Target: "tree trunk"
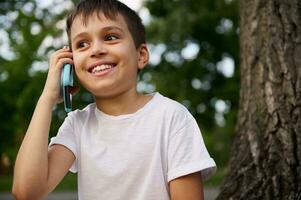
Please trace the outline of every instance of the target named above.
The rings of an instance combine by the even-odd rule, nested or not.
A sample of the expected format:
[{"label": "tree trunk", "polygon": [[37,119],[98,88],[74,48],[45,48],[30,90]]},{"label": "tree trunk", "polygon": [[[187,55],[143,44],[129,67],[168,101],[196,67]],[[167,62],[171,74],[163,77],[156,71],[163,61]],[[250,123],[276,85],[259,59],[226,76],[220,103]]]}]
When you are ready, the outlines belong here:
[{"label": "tree trunk", "polygon": [[217,199],[284,199],[301,199],[301,78],[301,0],[240,0],[240,14],[241,76],[240,102],[236,134],[233,145],[229,172],[221,188],[221,193]]}]

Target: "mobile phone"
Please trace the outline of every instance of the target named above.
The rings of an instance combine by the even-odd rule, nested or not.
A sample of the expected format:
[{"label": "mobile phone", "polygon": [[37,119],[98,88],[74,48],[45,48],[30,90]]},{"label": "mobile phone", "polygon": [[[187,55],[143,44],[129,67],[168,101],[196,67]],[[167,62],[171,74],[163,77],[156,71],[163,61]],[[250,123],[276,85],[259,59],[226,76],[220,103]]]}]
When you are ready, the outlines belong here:
[{"label": "mobile phone", "polygon": [[72,111],[72,96],[69,90],[69,87],[72,86],[73,86],[73,66],[70,64],[64,64],[61,76],[61,87],[64,103],[64,107],[66,112],[68,112]]}]

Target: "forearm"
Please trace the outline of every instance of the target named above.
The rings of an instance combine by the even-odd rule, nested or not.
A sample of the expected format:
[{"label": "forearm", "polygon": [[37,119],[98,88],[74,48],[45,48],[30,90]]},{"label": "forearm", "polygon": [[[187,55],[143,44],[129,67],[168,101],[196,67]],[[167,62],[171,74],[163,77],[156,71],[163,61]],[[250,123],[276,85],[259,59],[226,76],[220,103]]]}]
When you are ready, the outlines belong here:
[{"label": "forearm", "polygon": [[43,188],[46,187],[47,182],[48,166],[48,146],[49,132],[52,114],[52,110],[53,104],[45,97],[41,96],[37,104],[29,126],[21,146],[18,153],[15,165],[14,176],[13,191],[16,190],[30,193],[34,191],[39,194]]}]

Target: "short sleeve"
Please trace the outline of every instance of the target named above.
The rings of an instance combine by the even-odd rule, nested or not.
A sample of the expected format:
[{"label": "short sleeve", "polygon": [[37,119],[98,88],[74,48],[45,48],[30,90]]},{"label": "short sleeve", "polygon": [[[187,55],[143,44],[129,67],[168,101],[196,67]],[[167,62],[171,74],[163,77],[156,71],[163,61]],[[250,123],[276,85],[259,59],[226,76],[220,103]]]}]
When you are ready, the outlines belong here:
[{"label": "short sleeve", "polygon": [[72,115],[69,114],[65,119],[58,132],[56,136],[51,138],[49,145],[49,147],[50,147],[55,144],[59,144],[64,146],[70,150],[74,154],[76,158],[69,170],[74,173],[78,172],[77,171],[77,147],[76,139],[74,129],[74,123],[72,119]]},{"label": "short sleeve", "polygon": [[214,161],[210,156],[206,148],[199,128],[194,118],[192,116],[183,127],[174,134],[172,136],[169,142],[168,149],[168,182],[179,177],[193,173],[201,171],[202,176],[203,180],[208,178],[215,173],[216,169],[216,165]]}]

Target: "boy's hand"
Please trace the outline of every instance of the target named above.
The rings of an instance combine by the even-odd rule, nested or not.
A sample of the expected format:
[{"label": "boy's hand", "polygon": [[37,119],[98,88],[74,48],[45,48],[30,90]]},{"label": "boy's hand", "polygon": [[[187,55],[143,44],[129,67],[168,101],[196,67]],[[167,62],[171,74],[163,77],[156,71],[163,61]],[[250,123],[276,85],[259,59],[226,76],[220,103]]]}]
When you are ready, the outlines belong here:
[{"label": "boy's hand", "polygon": [[[62,97],[60,95],[60,85],[62,69],[64,64],[68,63],[72,65],[74,64],[72,58],[73,57],[72,53],[68,47],[64,46],[63,48],[58,50],[51,55],[49,61],[49,68],[47,78],[42,95],[45,98],[52,104],[54,105],[63,101]],[[72,88],[70,93],[74,93],[79,90],[78,89]]]}]

